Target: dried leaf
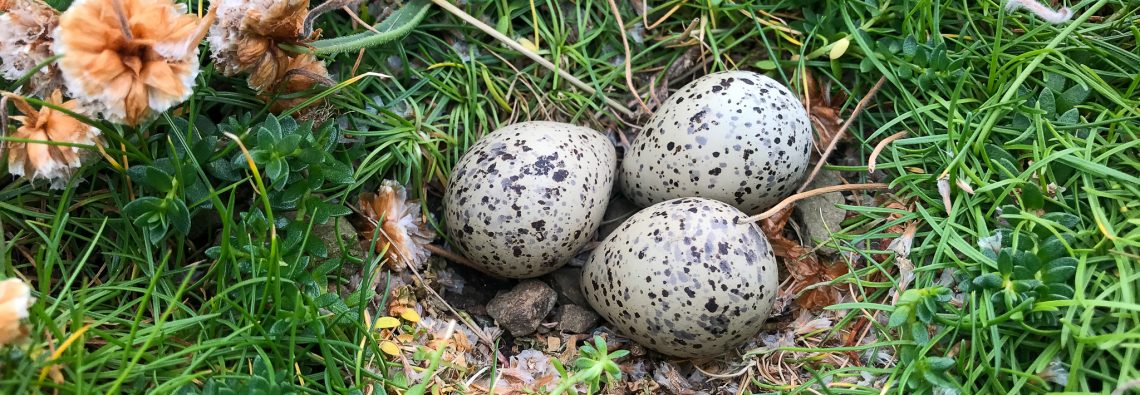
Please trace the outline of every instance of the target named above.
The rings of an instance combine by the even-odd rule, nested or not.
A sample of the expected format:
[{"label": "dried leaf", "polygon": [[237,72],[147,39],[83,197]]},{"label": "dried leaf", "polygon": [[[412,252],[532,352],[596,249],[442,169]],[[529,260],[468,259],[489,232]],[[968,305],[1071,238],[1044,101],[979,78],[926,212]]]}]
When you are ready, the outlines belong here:
[{"label": "dried leaf", "polygon": [[465,353],[473,350],[473,346],[464,331],[456,331],[453,337],[454,342],[454,346],[457,352]]},{"label": "dried leaf", "polygon": [[401,352],[399,346],[395,343],[391,341],[381,341],[380,347],[383,352],[392,356],[400,356]]},{"label": "dried leaf", "polygon": [[823,330],[828,330],[832,328],[832,320],[824,317],[816,317],[804,309],[792,324],[790,325],[796,335],[802,335]]},{"label": "dried leaf", "polygon": [[840,112],[836,105],[841,105],[847,98],[842,92],[832,95],[818,83],[809,69],[804,69],[803,80],[805,84],[804,91],[804,102],[812,122],[816,127],[818,134],[815,144],[820,147],[826,147],[837,134],[843,123],[839,117]]},{"label": "dried leaf", "polygon": [[389,329],[398,327],[400,325],[400,321],[394,317],[385,316],[377,319],[374,327],[381,329]]},{"label": "dried leaf", "polygon": [[891,241],[888,248],[896,253],[898,257],[904,258],[908,257],[911,251],[914,237],[917,230],[917,222],[913,221],[909,221],[906,226],[905,229],[899,237]]},{"label": "dried leaf", "polygon": [[973,195],[975,192],[966,179],[962,178],[958,178],[956,181],[956,185],[962,190],[968,194]]},{"label": "dried leaf", "polygon": [[400,317],[406,321],[413,323],[417,323],[421,321],[421,317],[415,310],[411,309],[406,309],[400,313]]},{"label": "dried leaf", "polygon": [[668,362],[661,362],[658,366],[653,375],[654,381],[662,387],[665,388],[667,393],[682,395],[694,394],[691,383],[680,374],[672,363]]},{"label": "dried leaf", "polygon": [[791,205],[761,222],[762,231],[766,234],[775,255],[784,259],[787,269],[794,279],[788,292],[800,295],[796,298],[798,306],[808,309],[818,309],[836,303],[839,298],[839,291],[834,286],[822,286],[800,293],[808,287],[818,283],[830,281],[837,277],[846,273],[848,268],[844,265],[834,265],[830,267],[823,265],[811,251],[797,242],[787,238],[783,234],[783,229],[791,215],[795,205]]},{"label": "dried leaf", "polygon": [[942,199],[946,213],[950,213],[952,209],[952,205],[950,187],[947,175],[937,179],[937,188]]}]

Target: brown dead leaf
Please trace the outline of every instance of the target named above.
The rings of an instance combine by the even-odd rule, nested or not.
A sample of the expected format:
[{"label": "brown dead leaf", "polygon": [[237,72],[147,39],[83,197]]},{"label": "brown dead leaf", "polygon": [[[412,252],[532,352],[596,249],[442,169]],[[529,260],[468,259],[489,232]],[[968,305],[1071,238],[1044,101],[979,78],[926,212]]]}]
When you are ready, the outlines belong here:
[{"label": "brown dead leaf", "polygon": [[800,295],[796,298],[798,306],[808,309],[815,309],[834,304],[839,300],[839,290],[833,286],[822,286],[800,293],[809,286],[819,283],[830,281],[848,272],[846,265],[826,265],[819,261],[818,257],[798,242],[784,236],[783,229],[791,215],[794,204],[766,219],[761,223],[761,227],[767,237],[775,255],[784,259],[785,264],[790,274],[794,280],[787,292]]},{"label": "brown dead leaf", "polygon": [[[910,211],[909,203],[898,201],[885,196],[882,199],[887,201],[878,203],[880,207],[902,211]],[[885,238],[876,241],[872,249],[886,251],[891,251],[890,246],[895,239]],[[903,223],[899,223],[886,228],[885,233],[898,234],[904,234],[907,230],[907,225]],[[887,222],[893,222],[902,217],[902,214],[896,213],[889,213],[884,220]],[[878,262],[884,262],[891,257],[889,254],[876,254],[872,257]]]},{"label": "brown dead leaf", "polygon": [[558,351],[561,347],[562,343],[560,338],[556,336],[548,336],[546,339],[546,351],[550,352],[554,352]]},{"label": "brown dead leaf", "polygon": [[563,351],[558,357],[559,360],[565,364],[572,363],[578,355],[578,348],[577,344],[581,341],[590,337],[588,334],[574,334],[572,335],[565,335],[564,341],[565,347]]},{"label": "brown dead leaf", "polygon": [[907,289],[914,278],[914,266],[909,257],[914,237],[917,231],[917,221],[909,221],[899,238],[891,241],[888,247],[892,251],[896,253],[895,258],[895,265],[899,270],[899,280],[895,292],[895,302],[898,298]]},{"label": "brown dead leaf", "polygon": [[456,350],[461,353],[465,353],[473,351],[473,346],[466,334],[462,331],[457,331],[454,335],[454,346]]},{"label": "brown dead leaf", "polygon": [[836,137],[843,123],[840,119],[838,106],[842,105],[847,99],[846,95],[841,91],[832,95],[828,86],[822,85],[817,81],[809,69],[804,68],[803,80],[805,85],[803,102],[808,111],[809,116],[818,133],[816,141],[817,147],[825,147]]}]

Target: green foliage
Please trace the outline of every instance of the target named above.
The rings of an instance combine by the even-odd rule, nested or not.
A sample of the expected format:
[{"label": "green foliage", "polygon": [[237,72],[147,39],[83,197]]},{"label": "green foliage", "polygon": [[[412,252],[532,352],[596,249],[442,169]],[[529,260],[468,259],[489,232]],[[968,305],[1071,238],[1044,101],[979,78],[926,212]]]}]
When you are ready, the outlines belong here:
[{"label": "green foliage", "polygon": [[[192,172],[199,165],[198,158],[210,157],[218,143],[212,123],[201,119],[193,126],[198,133],[192,134],[189,151],[183,145],[168,142],[169,157],[158,158],[148,165],[133,166],[127,170],[127,174],[133,182],[140,186],[144,195],[129,203],[123,207],[123,213],[137,226],[145,232],[151,243],[160,243],[171,229],[180,236],[186,236],[190,230],[191,210],[195,212],[213,207],[212,202],[208,199],[209,191],[204,181]],[[179,130],[187,130],[191,127],[186,120],[177,118],[172,126]]]},{"label": "green foliage", "polygon": [[312,53],[328,55],[345,52],[352,52],[389,43],[406,35],[424,19],[431,4],[429,0],[412,0],[401,7],[371,29],[355,34],[319,40],[310,44]]},{"label": "green foliage", "polygon": [[587,343],[578,349],[581,355],[575,362],[574,366],[576,370],[570,375],[556,358],[551,359],[561,376],[558,385],[551,391],[549,395],[559,395],[565,393],[572,392],[575,385],[582,383],[587,384],[587,394],[599,393],[602,382],[610,383],[620,380],[621,374],[620,368],[616,360],[629,354],[629,350],[618,350],[611,353],[608,349],[604,338],[595,335],[593,344]]},{"label": "green foliage", "polygon": [[[249,153],[252,160],[268,179],[270,191],[268,198],[273,209],[284,210],[297,210],[319,216],[316,223],[324,223],[332,216],[344,215],[348,213],[343,207],[337,208],[322,201],[317,194],[334,188],[354,184],[352,166],[332,156],[341,134],[332,123],[327,122],[315,129],[311,122],[297,122],[292,119],[270,116],[260,124],[248,128],[243,122],[232,120],[222,127],[223,131],[238,134],[246,130],[251,137]],[[243,172],[249,168],[248,161],[243,152],[233,152],[228,160],[220,159],[211,164],[210,168],[215,175],[227,181],[236,181],[244,177]]]},{"label": "green foliage", "polygon": [[942,303],[949,302],[952,296],[949,289],[942,287],[933,287],[924,289],[911,289],[904,292],[898,299],[888,321],[888,327],[902,327],[903,331],[909,331],[910,338],[919,346],[927,346],[930,342],[930,337],[927,326],[934,323],[934,315],[940,312]]},{"label": "green foliage", "polygon": [[1075,295],[1074,278],[1079,263],[1071,252],[1079,241],[1075,229],[1080,228],[1080,217],[1064,211],[1044,212],[1047,207],[1053,209],[1058,207],[1034,182],[1023,183],[1020,193],[1020,205],[1005,205],[1000,208],[999,228],[992,235],[978,240],[979,250],[988,261],[960,274],[963,290],[976,293],[991,301],[994,313],[1001,315],[1010,314],[1011,323],[1025,323],[1038,327],[1055,327],[1059,325],[1058,317],[1064,312],[1055,307],[1039,307],[1038,303],[1070,300]]},{"label": "green foliage", "polygon": [[298,393],[287,380],[289,376],[285,370],[273,370],[272,366],[261,357],[257,355],[252,362],[252,373],[247,376],[223,378],[208,378],[200,390],[196,385],[188,384],[175,391],[173,395],[294,395]]}]

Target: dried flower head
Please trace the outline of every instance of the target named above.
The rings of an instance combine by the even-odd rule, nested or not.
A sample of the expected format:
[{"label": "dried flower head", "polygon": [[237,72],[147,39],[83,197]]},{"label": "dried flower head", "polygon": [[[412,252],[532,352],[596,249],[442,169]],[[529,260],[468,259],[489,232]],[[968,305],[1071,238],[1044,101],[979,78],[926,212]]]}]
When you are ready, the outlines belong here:
[{"label": "dried flower head", "polygon": [[28,307],[32,301],[30,294],[30,289],[21,279],[11,278],[0,282],[0,346],[9,344],[25,336],[27,332],[22,328],[20,321],[28,317]]},{"label": "dried flower head", "polygon": [[[377,251],[386,251],[387,260],[394,270],[401,270],[406,262],[418,266],[425,262],[429,253],[424,247],[433,240],[433,235],[421,218],[420,205],[413,201],[407,201],[405,188],[395,181],[384,180],[377,194],[362,193],[359,198],[359,206],[372,223],[380,226],[381,231],[376,246]],[[371,237],[375,229],[370,229],[364,236]]]},{"label": "dried flower head", "polygon": [[335,83],[330,77],[324,62],[311,55],[306,54],[289,57],[287,62],[282,69],[286,72],[283,75],[271,89],[273,93],[287,96],[279,98],[270,106],[270,110],[276,113],[299,106],[311,97],[297,96],[296,94],[310,90],[318,84],[331,85]]},{"label": "dried flower head", "polygon": [[[82,153],[79,147],[71,145],[59,145],[51,143],[76,144],[94,144],[98,134],[98,130],[64,113],[45,106],[37,110],[18,97],[13,97],[15,106],[24,115],[11,118],[21,124],[10,138],[32,140],[41,142],[9,141],[5,144],[7,150],[9,173],[18,176],[26,176],[33,180],[42,179],[49,181],[52,188],[63,188],[72,170],[82,165]],[[46,101],[73,112],[79,104],[75,101],[62,102],[62,94],[57,89]]]},{"label": "dried flower head", "polygon": [[[59,23],[59,14],[56,10],[39,0],[10,0],[0,6],[0,12],[6,12],[0,16],[0,77],[10,80],[15,80],[23,77],[54,55],[52,48],[53,39],[52,35]],[[43,67],[28,79],[27,85],[33,93],[40,95],[49,94],[63,85],[58,67],[54,63]]]},{"label": "dried flower head", "polygon": [[304,22],[309,13],[309,0],[222,0],[218,6],[218,23],[211,27],[208,39],[216,66],[225,75],[230,76],[249,72],[248,85],[259,92],[265,92],[284,77],[291,62],[291,54],[279,48],[278,43],[297,44],[303,41]]},{"label": "dried flower head", "polygon": [[58,64],[71,94],[85,106],[109,120],[133,125],[156,113],[164,111],[182,102],[191,95],[199,68],[197,54],[199,44],[214,16],[214,10],[203,20],[186,12],[185,6],[169,0],[77,0],[61,17],[54,50],[63,55]]}]

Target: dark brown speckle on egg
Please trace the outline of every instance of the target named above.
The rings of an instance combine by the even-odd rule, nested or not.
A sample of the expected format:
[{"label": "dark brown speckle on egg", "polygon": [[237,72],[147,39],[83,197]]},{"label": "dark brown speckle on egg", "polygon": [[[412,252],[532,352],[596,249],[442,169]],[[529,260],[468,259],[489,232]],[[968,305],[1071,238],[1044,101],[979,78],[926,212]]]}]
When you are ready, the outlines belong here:
[{"label": "dark brown speckle on egg", "polygon": [[557,122],[523,122],[506,126],[480,139],[459,160],[452,171],[444,198],[447,230],[456,248],[486,272],[509,278],[531,278],[551,272],[568,262],[593,236],[600,225],[613,187],[616,170],[616,151],[608,139],[592,129]]},{"label": "dark brown speckle on egg", "polygon": [[754,223],[736,224],[746,215],[734,207],[719,201],[701,198],[680,198],[652,205],[630,217],[592,252],[582,274],[583,293],[590,304],[609,322],[643,345],[662,353],[678,357],[701,357],[718,355],[738,346],[757,334],[770,313],[777,286],[777,271],[775,257],[766,238]]}]

